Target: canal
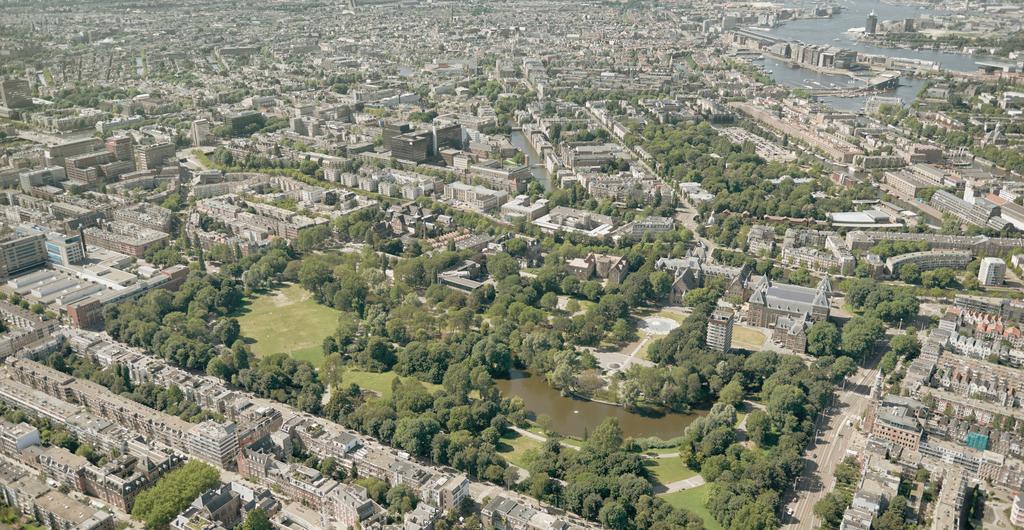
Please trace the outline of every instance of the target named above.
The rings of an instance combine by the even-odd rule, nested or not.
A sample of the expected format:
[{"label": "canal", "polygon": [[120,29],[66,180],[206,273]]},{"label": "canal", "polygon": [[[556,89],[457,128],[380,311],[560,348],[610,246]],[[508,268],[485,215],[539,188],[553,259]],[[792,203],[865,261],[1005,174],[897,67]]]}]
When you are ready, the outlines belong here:
[{"label": "canal", "polygon": [[511,370],[509,379],[495,379],[496,384],[504,396],[520,396],[533,419],[540,415],[548,415],[551,419],[552,429],[563,435],[583,438],[607,418],[614,417],[618,419],[624,433],[628,437],[639,438],[652,436],[667,439],[682,435],[684,430],[699,415],[671,413],[659,415],[647,415],[628,411],[622,407],[565,396],[551,387],[543,377],[535,376],[521,370]]},{"label": "canal", "polygon": [[526,139],[520,130],[513,130],[511,136],[511,144],[528,156],[528,163],[533,176],[543,187],[545,191],[550,191],[552,188],[549,176],[545,167],[543,160]]}]

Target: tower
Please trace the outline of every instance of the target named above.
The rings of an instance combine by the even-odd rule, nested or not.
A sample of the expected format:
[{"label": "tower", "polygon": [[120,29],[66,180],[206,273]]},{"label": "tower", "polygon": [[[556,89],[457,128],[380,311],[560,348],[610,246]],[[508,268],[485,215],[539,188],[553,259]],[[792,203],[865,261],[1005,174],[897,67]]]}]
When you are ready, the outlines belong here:
[{"label": "tower", "polygon": [[867,17],[865,27],[865,34],[870,35],[875,35],[877,31],[878,19],[873,10]]}]

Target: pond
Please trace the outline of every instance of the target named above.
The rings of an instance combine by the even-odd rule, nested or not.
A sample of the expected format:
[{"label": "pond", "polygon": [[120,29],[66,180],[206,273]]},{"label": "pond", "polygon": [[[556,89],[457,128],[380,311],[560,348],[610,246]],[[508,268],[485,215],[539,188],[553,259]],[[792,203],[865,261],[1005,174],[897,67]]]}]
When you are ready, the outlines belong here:
[{"label": "pond", "polygon": [[525,371],[511,370],[509,379],[495,379],[496,384],[504,396],[518,396],[523,400],[533,419],[542,414],[551,417],[552,429],[564,435],[582,438],[608,417],[617,417],[626,437],[638,438],[655,436],[666,440],[681,435],[686,428],[698,415],[670,413],[656,415],[631,412],[622,407],[565,396],[551,387],[543,377],[532,375]]}]

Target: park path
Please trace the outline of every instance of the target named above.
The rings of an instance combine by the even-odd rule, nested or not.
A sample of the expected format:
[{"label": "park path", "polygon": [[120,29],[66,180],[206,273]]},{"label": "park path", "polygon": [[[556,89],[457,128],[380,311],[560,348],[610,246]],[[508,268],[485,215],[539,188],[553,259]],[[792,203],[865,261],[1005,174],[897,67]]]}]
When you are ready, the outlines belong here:
[{"label": "park path", "polygon": [[[510,426],[511,430],[525,437],[544,444],[548,439],[547,437],[516,426]],[[560,440],[560,444],[565,447],[576,450],[580,450],[579,446],[568,443],[564,440]]]},{"label": "park path", "polygon": [[706,483],[703,477],[699,474],[689,478],[677,481],[665,485],[665,492],[659,492],[659,494],[673,493],[673,492],[691,489],[702,486]]}]

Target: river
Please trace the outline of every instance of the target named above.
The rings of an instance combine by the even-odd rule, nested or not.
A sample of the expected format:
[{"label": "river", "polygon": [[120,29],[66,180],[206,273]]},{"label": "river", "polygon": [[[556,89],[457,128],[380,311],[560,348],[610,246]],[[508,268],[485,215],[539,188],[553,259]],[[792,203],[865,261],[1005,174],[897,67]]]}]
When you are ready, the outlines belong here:
[{"label": "river", "polygon": [[617,417],[625,436],[637,438],[654,436],[664,439],[668,439],[682,435],[684,430],[698,415],[671,413],[658,416],[645,415],[628,411],[622,407],[565,396],[551,387],[543,377],[535,376],[523,371],[513,370],[509,379],[496,379],[495,382],[504,396],[520,396],[533,416],[546,415],[552,419],[551,425],[554,430],[564,435],[582,438],[608,417]]}]

